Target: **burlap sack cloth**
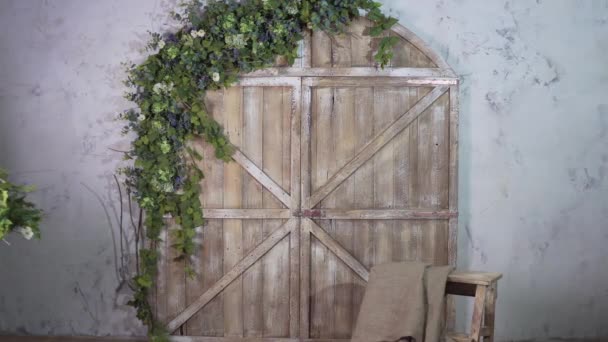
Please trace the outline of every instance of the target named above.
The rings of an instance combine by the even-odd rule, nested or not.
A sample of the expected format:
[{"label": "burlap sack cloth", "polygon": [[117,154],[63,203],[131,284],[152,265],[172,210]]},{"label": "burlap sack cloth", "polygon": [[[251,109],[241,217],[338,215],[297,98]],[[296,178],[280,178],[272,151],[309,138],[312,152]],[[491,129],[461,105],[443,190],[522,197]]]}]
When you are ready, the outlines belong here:
[{"label": "burlap sack cloth", "polygon": [[433,266],[429,264],[413,262],[401,262],[378,265],[372,268],[369,280],[360,310],[353,336],[351,342],[385,342],[404,341],[427,342],[439,342],[442,333],[444,318],[445,288],[448,275],[452,270],[452,266]]}]

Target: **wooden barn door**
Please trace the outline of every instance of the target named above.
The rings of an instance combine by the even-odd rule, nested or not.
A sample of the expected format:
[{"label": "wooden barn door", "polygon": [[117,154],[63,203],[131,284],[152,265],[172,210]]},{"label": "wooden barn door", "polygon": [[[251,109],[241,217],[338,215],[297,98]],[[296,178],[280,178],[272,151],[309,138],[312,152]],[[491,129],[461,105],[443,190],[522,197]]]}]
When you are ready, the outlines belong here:
[{"label": "wooden barn door", "polygon": [[302,45],[302,57],[294,67],[278,67],[243,76],[238,86],[209,94],[206,101],[215,118],[223,124],[231,141],[237,148],[233,162],[225,164],[214,159],[212,148],[201,141],[195,146],[205,157],[201,165],[204,173],[202,201],[207,222],[199,231],[197,238],[201,248],[189,264],[198,273],[191,279],[185,276],[185,262],[172,260],[170,233],[166,239],[156,296],[156,312],[174,335],[183,335],[180,341],[256,341],[343,340],[351,337],[371,266],[392,261],[417,260],[440,264],[455,264],[457,190],[457,80],[447,65],[410,32],[398,26],[394,33],[402,39],[390,69],[374,69],[371,55],[375,42],[363,34],[370,23],[359,19],[351,28],[350,34],[332,39],[321,33],[310,34]]}]

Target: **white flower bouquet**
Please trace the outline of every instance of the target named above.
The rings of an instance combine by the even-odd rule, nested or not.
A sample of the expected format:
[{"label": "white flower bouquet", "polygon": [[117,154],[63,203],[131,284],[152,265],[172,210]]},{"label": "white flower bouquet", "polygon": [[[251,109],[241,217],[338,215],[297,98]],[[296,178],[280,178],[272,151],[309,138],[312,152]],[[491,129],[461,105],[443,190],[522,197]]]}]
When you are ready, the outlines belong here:
[{"label": "white flower bouquet", "polygon": [[27,193],[32,191],[34,187],[28,186],[21,186],[10,183],[7,179],[8,175],[6,171],[0,169],[0,240],[3,240],[5,236],[12,232],[21,234],[25,239],[40,238],[39,224],[42,216],[42,211],[36,208],[34,204],[26,200]]}]

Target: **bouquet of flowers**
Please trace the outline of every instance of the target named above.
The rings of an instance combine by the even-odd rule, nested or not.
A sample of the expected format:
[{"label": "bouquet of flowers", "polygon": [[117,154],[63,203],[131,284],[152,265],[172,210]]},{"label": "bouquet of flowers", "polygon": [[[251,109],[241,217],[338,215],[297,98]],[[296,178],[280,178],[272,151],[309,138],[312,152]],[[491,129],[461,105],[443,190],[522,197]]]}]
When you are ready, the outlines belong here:
[{"label": "bouquet of flowers", "polygon": [[7,178],[9,176],[5,170],[0,169],[0,240],[4,239],[5,236],[12,232],[20,233],[25,239],[40,238],[39,224],[42,216],[42,211],[36,208],[34,204],[26,200],[26,195],[34,189],[32,186],[21,186],[10,183]]}]

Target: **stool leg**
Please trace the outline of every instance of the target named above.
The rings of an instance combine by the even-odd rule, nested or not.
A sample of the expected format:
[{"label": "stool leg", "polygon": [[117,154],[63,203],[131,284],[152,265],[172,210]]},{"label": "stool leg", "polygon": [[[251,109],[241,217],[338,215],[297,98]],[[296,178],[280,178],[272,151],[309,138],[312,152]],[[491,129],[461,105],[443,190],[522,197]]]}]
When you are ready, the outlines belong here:
[{"label": "stool leg", "polygon": [[494,342],[494,336],[495,312],[497,293],[497,284],[495,283],[489,287],[488,292],[486,296],[486,300],[484,312],[484,325],[487,330],[488,336],[484,337],[484,342]]},{"label": "stool leg", "polygon": [[487,286],[477,285],[476,290],[474,302],[473,317],[472,317],[470,337],[473,342],[479,342],[480,340],[482,328],[483,315],[486,299]]}]

